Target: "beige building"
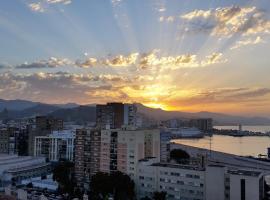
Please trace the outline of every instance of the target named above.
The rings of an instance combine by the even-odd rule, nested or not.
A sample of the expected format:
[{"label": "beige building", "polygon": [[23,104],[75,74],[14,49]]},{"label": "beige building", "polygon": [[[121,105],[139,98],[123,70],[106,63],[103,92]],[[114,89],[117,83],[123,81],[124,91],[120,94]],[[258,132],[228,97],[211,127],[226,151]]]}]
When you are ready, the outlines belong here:
[{"label": "beige building", "polygon": [[127,174],[134,179],[136,171],[138,161],[146,157],[156,157],[160,158],[160,130],[158,129],[131,130],[122,129],[113,129],[109,130],[101,130],[101,152],[100,167],[100,171],[109,173],[115,171],[120,171]]}]

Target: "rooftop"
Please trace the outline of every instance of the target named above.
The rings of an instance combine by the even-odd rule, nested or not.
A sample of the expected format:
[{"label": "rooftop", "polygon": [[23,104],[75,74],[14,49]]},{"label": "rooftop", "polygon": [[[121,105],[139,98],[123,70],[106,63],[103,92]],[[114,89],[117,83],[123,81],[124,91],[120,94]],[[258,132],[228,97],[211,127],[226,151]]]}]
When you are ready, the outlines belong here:
[{"label": "rooftop", "polygon": [[228,170],[229,175],[230,174],[237,175],[249,176],[256,177],[260,176],[261,172],[257,171],[253,171],[241,170]]},{"label": "rooftop", "polygon": [[162,167],[171,168],[184,169],[189,170],[204,171],[205,171],[205,169],[201,167],[193,165],[184,165],[180,164],[164,163],[155,163],[150,166],[153,166]]}]

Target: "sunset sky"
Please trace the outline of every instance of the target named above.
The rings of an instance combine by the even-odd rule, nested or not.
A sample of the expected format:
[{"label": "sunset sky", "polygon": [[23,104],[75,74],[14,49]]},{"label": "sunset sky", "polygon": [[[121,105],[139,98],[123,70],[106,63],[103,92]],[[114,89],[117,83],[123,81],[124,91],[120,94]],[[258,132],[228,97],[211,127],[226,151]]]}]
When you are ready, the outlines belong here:
[{"label": "sunset sky", "polygon": [[111,101],[140,102],[147,106],[169,110],[175,110],[195,112],[200,111],[218,112],[251,116],[270,116],[270,0],[169,0],[165,1],[153,0],[1,0],[0,5],[0,99],[23,99],[48,103],[64,103],[73,102],[81,104],[103,103]]}]

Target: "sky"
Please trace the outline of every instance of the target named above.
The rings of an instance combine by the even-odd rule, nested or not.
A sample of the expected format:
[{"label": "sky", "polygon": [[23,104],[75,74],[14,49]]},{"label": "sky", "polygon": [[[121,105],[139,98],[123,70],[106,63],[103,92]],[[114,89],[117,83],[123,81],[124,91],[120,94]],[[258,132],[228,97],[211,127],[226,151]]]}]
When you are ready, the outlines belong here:
[{"label": "sky", "polygon": [[270,116],[270,0],[126,0],[13,0],[11,1],[0,1],[0,99],[22,99],[47,103],[65,103],[74,102],[80,104],[104,103],[114,101],[119,101],[128,103],[137,102],[155,108],[193,112],[205,111],[226,113],[249,116]]}]

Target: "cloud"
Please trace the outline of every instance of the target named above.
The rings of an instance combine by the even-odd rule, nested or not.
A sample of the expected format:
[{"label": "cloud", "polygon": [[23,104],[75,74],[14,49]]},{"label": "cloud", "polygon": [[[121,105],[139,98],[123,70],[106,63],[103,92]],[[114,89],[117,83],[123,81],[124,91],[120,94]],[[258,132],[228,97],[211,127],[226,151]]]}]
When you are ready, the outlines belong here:
[{"label": "cloud", "polygon": [[142,69],[146,69],[150,67],[157,66],[161,66],[170,69],[187,68],[202,67],[207,66],[212,64],[223,63],[227,61],[221,59],[222,55],[221,53],[214,53],[208,56],[204,59],[200,61],[197,59],[197,55],[191,54],[187,54],[172,56],[159,56],[157,55],[158,51],[154,51],[149,53],[141,55],[139,65]]},{"label": "cloud", "polygon": [[250,39],[250,38],[243,40],[237,41],[235,45],[230,48],[231,50],[240,48],[241,47],[250,45],[254,45],[266,42],[259,36],[258,36],[254,39]]},{"label": "cloud", "polygon": [[29,7],[32,11],[37,12],[41,12],[41,13],[45,12],[47,7],[51,4],[60,4],[67,5],[72,3],[72,0],[45,0],[41,1],[33,3],[28,4]]},{"label": "cloud", "polygon": [[114,57],[110,59],[106,59],[103,61],[101,62],[105,65],[115,67],[122,67],[120,66],[125,67],[130,66],[135,64],[139,55],[139,53],[131,53],[131,54],[127,56],[119,55]]},{"label": "cloud", "polygon": [[176,98],[179,104],[186,105],[208,104],[234,103],[238,103],[242,102],[242,103],[255,101],[266,100],[269,98],[266,96],[270,94],[270,88],[219,88],[217,89],[209,90],[195,91],[194,94],[189,97],[181,98],[183,99],[178,99]]},{"label": "cloud", "polygon": [[223,63],[227,62],[227,59],[222,59],[222,53],[213,53],[210,55],[205,57],[207,58],[201,62],[201,66],[205,66],[219,63]]},{"label": "cloud", "polygon": [[161,7],[156,10],[159,12],[165,12],[166,10],[166,8],[165,7]]},{"label": "cloud", "polygon": [[221,58],[224,56],[220,53],[214,53],[205,57],[204,59],[198,59],[197,55],[193,54],[184,54],[176,55],[162,56],[159,50],[155,49],[148,53],[140,53],[142,54],[136,52],[125,55],[120,54],[114,56],[110,56],[103,58],[88,57],[84,59],[80,59],[73,61],[67,58],[63,58],[51,57],[51,58],[33,62],[29,63],[25,63],[18,65],[14,66],[14,68],[19,69],[32,69],[53,68],[57,68],[70,66],[83,68],[104,67],[111,67],[115,68],[120,67],[135,67],[138,69],[149,69],[155,67],[161,67],[164,69],[171,69],[188,68],[203,67],[214,64],[223,63],[228,60]]},{"label": "cloud", "polygon": [[54,68],[63,66],[72,65],[73,63],[73,62],[66,58],[60,58],[52,57],[47,60],[43,60],[31,63],[26,63],[19,65],[15,66],[15,68],[20,69],[31,69],[50,68]]},{"label": "cloud", "polygon": [[45,10],[42,5],[41,2],[37,2],[39,3],[32,3],[28,5],[31,10],[35,12],[44,12]]},{"label": "cloud", "polygon": [[45,0],[48,2],[46,3],[52,4],[61,3],[65,5],[72,3],[72,1],[70,0]]},{"label": "cloud", "polygon": [[236,33],[241,33],[244,35],[251,35],[259,33],[270,33],[270,21],[267,17],[266,12],[259,10],[255,7],[246,7],[232,6],[230,7],[226,7],[209,10],[195,10],[180,16],[183,19],[190,23],[187,29],[188,31],[199,32],[211,31],[212,35],[217,35],[230,36]]},{"label": "cloud", "polygon": [[122,1],[123,0],[111,0],[111,2],[113,6],[114,7],[119,5]]},{"label": "cloud", "polygon": [[[269,112],[269,108],[270,104],[269,102],[270,94],[270,88],[252,88],[254,87],[246,88],[220,88],[210,89],[212,88],[204,89],[199,89],[191,88],[187,90],[180,87],[178,87],[173,90],[168,95],[158,99],[157,103],[162,103],[163,106],[167,106],[167,108],[175,110],[200,111],[205,110],[213,112],[236,113],[242,112],[259,113],[265,113]],[[261,104],[264,105],[265,110],[259,110],[257,104]],[[251,104],[255,104],[252,107]]]},{"label": "cloud", "polygon": [[[27,99],[31,98],[31,100],[42,101],[52,101],[59,102],[74,101],[74,99],[79,102],[84,102],[90,98],[93,102],[97,102],[105,97],[103,97],[102,93],[111,92],[121,92],[121,88],[125,86],[127,83],[131,83],[128,78],[115,75],[100,75],[96,76],[91,74],[73,74],[65,72],[54,73],[50,73],[38,72],[40,73],[26,74],[0,73],[0,96],[3,98],[14,99],[18,98]],[[97,96],[97,93],[100,93],[100,96]]]},{"label": "cloud", "polygon": [[79,60],[75,62],[75,65],[79,67],[86,68],[88,68],[96,66],[98,64],[98,60],[95,58],[87,58],[85,61],[81,61]]}]

